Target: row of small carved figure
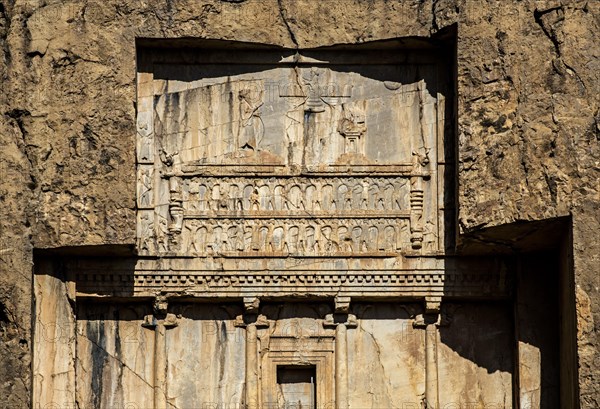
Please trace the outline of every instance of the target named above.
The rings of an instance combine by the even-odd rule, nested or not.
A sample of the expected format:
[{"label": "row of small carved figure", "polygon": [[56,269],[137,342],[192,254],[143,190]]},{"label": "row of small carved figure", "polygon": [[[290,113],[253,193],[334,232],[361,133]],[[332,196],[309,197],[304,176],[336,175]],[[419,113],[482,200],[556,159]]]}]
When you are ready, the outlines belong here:
[{"label": "row of small carved figure", "polygon": [[[314,181],[302,183],[269,183],[265,180],[230,182],[217,180],[200,183],[193,182],[183,190],[181,197],[187,212],[252,211],[313,211],[367,210],[390,211],[408,210],[408,202],[409,188],[407,179],[396,178],[376,180],[356,179],[324,181],[320,183]],[[179,196],[176,189],[171,196]]]},{"label": "row of small carved figure", "polygon": [[[160,219],[157,227],[152,223],[142,226],[140,248],[144,251],[156,251],[160,252],[181,251],[190,254],[206,254],[224,252],[276,252],[307,254],[346,252],[363,252],[394,251],[409,246],[411,233],[408,220],[403,220],[392,225],[384,222],[374,224],[372,220],[351,220],[319,224],[307,221],[299,221],[294,224],[277,224],[270,222],[221,223],[217,225],[213,222],[206,224],[194,219],[186,219],[181,236],[172,234],[168,231],[166,223],[160,223]],[[423,243],[425,250],[435,250],[437,238],[435,225],[428,221],[423,226]],[[172,248],[175,240],[177,249]],[[153,228],[157,234],[153,238]]]}]

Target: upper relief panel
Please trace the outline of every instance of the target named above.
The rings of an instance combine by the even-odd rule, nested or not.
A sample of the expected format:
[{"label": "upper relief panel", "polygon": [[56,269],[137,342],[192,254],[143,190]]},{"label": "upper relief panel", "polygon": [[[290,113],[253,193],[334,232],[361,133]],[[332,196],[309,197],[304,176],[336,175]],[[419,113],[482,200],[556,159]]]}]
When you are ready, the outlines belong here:
[{"label": "upper relief panel", "polygon": [[[447,104],[450,70],[432,51],[411,52],[388,48],[293,51],[289,50],[153,49],[140,54],[138,80],[138,245],[142,254],[266,256],[346,256],[363,252],[365,256],[392,256],[402,254],[437,254],[444,248],[444,168]],[[376,237],[387,238],[390,243],[378,243]]]},{"label": "upper relief panel", "polygon": [[153,65],[154,77],[152,83],[152,117],[155,136],[160,141],[159,154],[167,167],[188,173],[195,172],[233,175],[247,171],[291,175],[326,172],[367,172],[400,173],[409,171],[414,151],[428,149],[436,145],[436,129],[430,129],[438,120],[436,106],[438,85],[435,64],[423,58],[423,64],[410,64],[391,61],[364,60],[360,65],[351,60],[343,65],[344,54],[320,53],[334,62],[322,61],[298,54],[282,59],[278,64],[242,64],[222,66],[157,63]]}]

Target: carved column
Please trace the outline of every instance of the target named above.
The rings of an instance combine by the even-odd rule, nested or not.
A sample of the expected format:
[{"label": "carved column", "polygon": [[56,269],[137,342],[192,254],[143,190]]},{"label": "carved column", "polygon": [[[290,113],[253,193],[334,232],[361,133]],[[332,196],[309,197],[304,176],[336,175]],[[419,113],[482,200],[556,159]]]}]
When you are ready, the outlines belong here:
[{"label": "carved column", "polygon": [[348,409],[348,386],[347,341],[347,328],[345,323],[340,323],[336,326],[335,345],[335,385],[336,407],[338,409]]},{"label": "carved column", "polygon": [[183,220],[184,214],[182,194],[182,178],[173,176],[169,178],[169,191],[170,197],[169,206],[170,222],[168,227],[168,231],[170,236],[170,247],[172,251],[177,251],[181,250],[181,235],[183,227]]},{"label": "carved column", "polygon": [[437,328],[435,323],[427,323],[425,328],[426,360],[426,391],[427,407],[437,408],[439,399],[438,386],[437,350]]},{"label": "carved column", "polygon": [[440,311],[441,297],[427,297],[425,303],[425,313],[417,316],[413,324],[414,328],[420,328],[425,329],[425,366],[426,370],[425,383],[425,408],[430,409],[438,408],[439,398],[438,375],[437,349],[438,337],[438,327],[440,323]]},{"label": "carved column", "polygon": [[154,375],[153,385],[154,393],[154,409],[167,409],[167,397],[166,393],[167,383],[167,365],[166,330],[177,326],[177,317],[173,314],[167,313],[167,303],[166,299],[160,297],[155,300],[154,307],[154,314],[145,316],[142,326],[155,330],[154,355],[153,371]]},{"label": "carved column", "polygon": [[339,296],[335,298],[335,313],[327,315],[324,324],[324,328],[335,328],[335,393],[336,409],[349,409],[348,392],[348,362],[347,339],[347,329],[357,327],[356,317],[349,313],[350,297],[343,297]]},{"label": "carved column", "polygon": [[410,181],[411,185],[410,196],[410,218],[411,242],[413,250],[418,250],[422,248],[424,227],[423,224],[424,200],[424,194],[423,179],[430,176],[427,172],[427,166],[429,162],[428,154],[430,149],[424,147],[423,148],[412,152],[413,156],[413,167]]},{"label": "carved column", "polygon": [[256,297],[244,297],[244,304],[246,312],[242,315],[237,317],[235,325],[238,327],[246,327],[246,338],[245,359],[246,363],[245,372],[245,407],[249,409],[258,409],[260,406],[259,361],[258,350],[258,336],[257,332],[258,328],[265,328],[269,326],[268,322],[265,317],[258,315],[258,309],[260,300]]},{"label": "carved column", "polygon": [[258,364],[257,331],[256,323],[249,323],[246,327],[246,365],[245,372],[246,394],[245,400],[247,408],[258,408],[259,389],[258,376]]},{"label": "carved column", "polygon": [[422,219],[424,194],[423,192],[422,181],[420,177],[411,177],[411,190],[410,197],[411,211],[410,215],[411,229],[411,241],[413,249],[419,249],[422,247],[423,235]]}]

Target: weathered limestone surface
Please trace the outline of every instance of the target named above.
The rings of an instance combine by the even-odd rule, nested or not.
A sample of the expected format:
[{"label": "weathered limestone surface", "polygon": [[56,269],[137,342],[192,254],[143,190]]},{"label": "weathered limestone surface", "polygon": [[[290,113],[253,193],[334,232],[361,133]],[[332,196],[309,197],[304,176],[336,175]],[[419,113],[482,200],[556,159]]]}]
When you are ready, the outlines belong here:
[{"label": "weathered limestone surface", "polygon": [[118,2],[76,2],[2,1],[0,9],[1,79],[0,110],[0,199],[4,216],[0,220],[0,319],[1,397],[5,407],[27,407],[31,397],[31,276],[32,248],[102,244],[135,244],[135,142],[136,138],[135,37],[200,37],[275,44],[288,47],[312,47],[406,36],[425,36],[458,22],[458,101],[459,217],[461,233],[520,220],[535,220],[571,214],[573,218],[574,269],[576,278],[579,382],[582,407],[600,407],[600,337],[597,330],[600,319],[600,243],[597,239],[600,228],[599,146],[600,132],[598,86],[600,82],[598,2],[574,1],[477,2],[473,1],[340,2],[247,0],[243,1]]},{"label": "weathered limestone surface", "polygon": [[[142,407],[153,407],[153,363],[154,332],[143,327],[144,307],[129,304],[125,307],[100,303],[90,303],[78,306],[77,333],[77,357],[75,370],[76,384],[76,403],[82,407],[134,407],[133,403]],[[92,382],[81,382],[87,378]],[[52,402],[62,402],[58,399]]]},{"label": "weathered limestone surface", "polygon": [[[33,401],[60,402],[65,406],[75,406],[75,382],[76,330],[76,317],[71,303],[73,294],[69,289],[69,285],[64,282],[62,277],[55,277],[47,274],[35,282],[34,292],[36,321],[33,326],[33,337],[34,341],[32,371],[36,374],[33,378],[33,388],[39,396],[33,396]],[[53,267],[50,263],[39,266],[40,271],[49,273]],[[52,378],[52,382],[46,382]]]},{"label": "weathered limestone surface", "polygon": [[[178,320],[178,327],[168,330],[166,339],[167,351],[167,392],[168,403],[174,407],[209,407],[219,403],[228,407],[240,407],[244,399],[245,345],[244,329],[235,325],[236,314],[241,314],[242,307],[236,306],[174,305],[173,312],[181,316]],[[243,359],[230,359],[233,355]],[[197,351],[191,355],[189,351]]]},{"label": "weathered limestone surface", "polygon": [[[282,407],[283,400],[306,399],[308,394],[282,384],[278,371],[282,367],[313,368],[318,407],[334,407],[334,402],[346,401],[346,407],[399,408],[421,407],[426,383],[434,382],[441,407],[464,406],[512,408],[512,377],[513,363],[509,304],[447,304],[439,321],[432,326],[424,324],[421,304],[395,303],[354,303],[346,323],[332,317],[331,305],[288,303],[264,305],[256,322],[248,322],[241,318],[242,308],[234,304],[213,305],[184,303],[171,305],[172,317],[162,328],[154,322],[149,309],[143,305],[79,301],[76,329],[73,320],[60,328],[70,328],[72,336],[77,336],[77,348],[53,328],[45,327],[45,345],[36,345],[36,352],[47,351],[62,359],[50,363],[36,362],[36,379],[40,392],[49,395],[49,399],[36,399],[44,407],[121,407],[130,408],[153,407],[244,407]],[[249,377],[255,376],[262,389],[256,402],[249,398]],[[59,378],[54,383],[45,381],[45,377]],[[162,372],[162,386],[155,388]],[[43,385],[55,385],[46,391]],[[343,341],[347,346],[340,352]],[[57,371],[47,372],[53,366]]]},{"label": "weathered limestone surface", "polygon": [[[440,343],[438,349],[438,369],[440,396],[440,407],[450,407],[458,403],[461,407],[512,407],[512,397],[513,391],[511,378],[514,362],[512,332],[508,330],[512,312],[507,304],[467,304],[449,304],[448,309],[452,312],[451,317],[440,325]],[[526,402],[521,400],[521,407],[537,407]]]},{"label": "weathered limestone surface", "polygon": [[[349,371],[352,375],[349,379],[349,407],[408,407],[420,405],[425,384],[425,330],[414,327],[409,314],[401,305],[358,305],[355,310],[361,312],[357,328],[348,330],[348,351]],[[384,315],[386,319],[373,319]]]}]

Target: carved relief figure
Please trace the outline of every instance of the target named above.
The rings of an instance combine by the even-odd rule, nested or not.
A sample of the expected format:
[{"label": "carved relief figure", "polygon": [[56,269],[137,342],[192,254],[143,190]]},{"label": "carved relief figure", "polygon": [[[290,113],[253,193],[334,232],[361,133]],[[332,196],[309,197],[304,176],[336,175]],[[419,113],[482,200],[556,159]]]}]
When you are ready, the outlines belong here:
[{"label": "carved relief figure", "polygon": [[207,195],[207,189],[206,185],[202,184],[201,183],[198,187],[198,197],[197,210],[204,211],[208,210]]},{"label": "carved relief figure", "polygon": [[353,205],[352,207],[353,199],[353,191],[350,189],[348,189],[345,194],[344,196],[343,203],[344,203],[343,208],[345,210],[353,210]]},{"label": "carved relief figure", "polygon": [[350,209],[357,210],[361,209],[363,188],[362,184],[358,183],[356,183],[352,188]]},{"label": "carved relief figure", "polygon": [[393,210],[394,194],[394,187],[391,183],[387,183],[384,188],[384,209],[387,210]]},{"label": "carved relief figure", "polygon": [[212,233],[209,242],[213,252],[216,253],[223,251],[222,246],[223,241],[222,239],[222,235],[223,227],[221,226],[214,226],[212,230]]},{"label": "carved relief figure", "polygon": [[260,203],[261,204],[260,208],[264,210],[274,210],[273,196],[271,193],[271,188],[267,185],[263,185],[259,187]]},{"label": "carved relief figure", "polygon": [[298,238],[297,251],[300,255],[301,254],[305,253],[307,247],[306,244],[306,223],[304,222],[299,222],[298,231]]},{"label": "carved relief figure", "polygon": [[268,227],[263,225],[259,228],[258,241],[258,250],[262,252],[267,251],[268,237],[269,228]]},{"label": "carved relief figure", "polygon": [[225,211],[233,209],[230,207],[231,201],[227,188],[227,186],[223,186],[223,190],[218,199],[217,200],[217,210],[221,211]]},{"label": "carved relief figure", "polygon": [[138,134],[139,148],[139,157],[141,162],[152,161],[153,143],[153,137],[152,133],[149,129],[149,125],[148,121],[147,116],[152,117],[147,113],[139,113],[138,116],[140,116],[137,123]]},{"label": "carved relief figure", "polygon": [[159,252],[169,252],[169,241],[168,224],[166,219],[162,215],[157,215],[158,220],[157,233],[157,244]]},{"label": "carved relief figure", "polygon": [[304,201],[302,197],[302,191],[298,185],[295,185],[290,188],[287,204],[288,202],[288,210],[304,210]]},{"label": "carved relief figure", "polygon": [[244,186],[243,195],[243,208],[245,211],[252,210],[252,209],[253,201],[252,203],[253,197],[254,189],[253,185],[249,184],[248,184]]},{"label": "carved relief figure", "polygon": [[317,183],[315,186],[315,190],[313,198],[311,202],[312,208],[312,210],[317,212],[322,210],[322,199],[321,201],[322,194],[321,185]]},{"label": "carved relief figure", "polygon": [[344,183],[340,183],[337,188],[337,199],[336,199],[338,206],[338,210],[342,210],[346,209],[345,205],[347,196],[348,188]]},{"label": "carved relief figure", "polygon": [[369,192],[368,192],[370,199],[370,207],[374,210],[384,210],[383,199],[380,195],[380,189],[378,184],[376,183],[372,183],[368,186]]},{"label": "carved relief figure", "polygon": [[306,102],[306,106],[305,111],[313,113],[324,112],[325,110],[324,104],[321,98],[321,91],[320,78],[321,74],[317,68],[311,68],[307,75],[306,74],[303,78],[305,84],[308,89],[308,94]]},{"label": "carved relief figure", "polygon": [[265,251],[269,252],[273,252],[275,249],[275,247],[273,242],[274,238],[275,221],[272,218],[267,224],[268,229],[267,232],[267,238],[266,242]]},{"label": "carved relief figure", "polygon": [[340,226],[337,230],[338,241],[340,248],[341,251],[346,252],[352,252],[353,248],[352,247],[352,239],[348,233],[348,228],[345,226]]},{"label": "carved relief figure", "polygon": [[399,233],[401,240],[401,247],[402,249],[406,249],[410,248],[411,244],[410,239],[410,226],[408,221],[406,220],[401,220],[399,224],[400,226],[400,233]]},{"label": "carved relief figure", "polygon": [[154,250],[153,242],[154,236],[154,224],[149,214],[147,213],[142,213],[140,220],[140,250],[150,252]]},{"label": "carved relief figure", "polygon": [[314,252],[315,250],[316,239],[315,234],[315,228],[311,226],[307,226],[305,230],[306,234],[306,252],[310,254]]},{"label": "carved relief figure", "polygon": [[191,182],[187,183],[187,192],[184,185],[184,210],[191,212],[196,212],[201,210],[201,204],[199,192],[199,186],[197,182]]},{"label": "carved relief figure", "polygon": [[368,251],[375,251],[378,249],[378,245],[379,233],[378,228],[375,226],[371,226],[368,230],[368,235],[366,243],[366,248],[367,246]]},{"label": "carved relief figure", "polygon": [[198,253],[203,253],[206,251],[207,235],[207,228],[203,226],[196,230],[196,234],[194,238],[194,247]]},{"label": "carved relief figure", "polygon": [[364,101],[362,101],[362,106],[360,106],[356,103],[352,104],[342,104],[342,117],[338,125],[338,132],[345,138],[344,149],[344,154],[364,154],[363,145],[364,147],[364,135],[366,132],[366,119]]},{"label": "carved relief figure", "polygon": [[220,190],[220,186],[219,184],[215,184],[212,189],[210,200],[210,207],[209,205],[210,210],[217,211],[219,210],[219,204],[221,195]]},{"label": "carved relief figure", "polygon": [[152,203],[152,184],[151,169],[142,169],[141,172],[139,184],[141,188],[140,193],[140,206],[145,207],[149,207]]},{"label": "carved relief figure", "polygon": [[238,148],[244,150],[257,150],[262,139],[264,129],[264,125],[261,118],[259,109],[263,104],[263,91],[255,88],[248,88],[240,89],[238,96],[239,100],[240,118],[238,133]]},{"label": "carved relief figure", "polygon": [[256,211],[260,210],[260,199],[259,192],[257,188],[254,188],[250,196],[250,210],[255,211]]},{"label": "carved relief figure", "polygon": [[332,238],[332,232],[333,230],[331,226],[323,226],[321,229],[321,234],[324,239],[324,251],[328,253],[334,253],[338,251],[339,247],[338,243],[336,239]]},{"label": "carved relief figure", "polygon": [[392,200],[392,210],[402,210],[404,206],[403,201],[404,203],[404,199],[402,190],[403,186],[408,182],[404,181],[400,184],[395,184],[393,188]]},{"label": "carved relief figure", "polygon": [[436,250],[437,235],[435,231],[435,225],[429,220],[423,225],[423,236],[424,250],[429,251]]},{"label": "carved relief figure", "polygon": [[164,149],[160,149],[159,154],[161,161],[165,166],[169,168],[172,167],[175,161],[175,157],[180,152],[176,151],[172,152],[168,152]]},{"label": "carved relief figure", "polygon": [[357,226],[352,229],[352,251],[361,251],[362,249],[362,228],[359,226]]},{"label": "carved relief figure", "polygon": [[248,225],[245,225],[243,231],[244,231],[243,242],[243,249],[244,251],[248,251],[252,250],[253,238],[253,230],[252,226]]},{"label": "carved relief figure", "polygon": [[239,227],[234,225],[228,228],[227,232],[228,240],[227,246],[227,250],[232,251],[237,251],[243,249],[243,243],[239,235]]},{"label": "carved relief figure", "polygon": [[389,225],[385,227],[384,232],[384,242],[383,249],[387,251],[392,251],[396,250],[396,239],[397,241],[396,234],[396,230],[394,226]]},{"label": "carved relief figure", "polygon": [[323,185],[323,186],[321,190],[322,194],[321,195],[321,202],[322,206],[321,206],[323,210],[335,210],[335,201],[333,193],[333,187],[330,183]]},{"label": "carved relief figure", "polygon": [[196,235],[198,230],[200,226],[197,220],[191,219],[193,220],[186,220],[185,225],[185,231],[183,235],[184,239],[183,247],[186,253],[200,253],[202,250],[198,247],[198,243],[196,241]]},{"label": "carved relief figure", "polygon": [[426,167],[429,163],[429,153],[432,149],[425,147],[420,148],[412,151],[413,159],[413,171],[419,172],[421,167]]},{"label": "carved relief figure", "polygon": [[292,252],[296,252],[298,251],[299,229],[297,226],[291,226],[288,231],[288,241],[289,251]]},{"label": "carved relief figure", "polygon": [[243,209],[243,200],[242,195],[237,184],[233,183],[230,187],[230,196],[231,204],[230,209],[234,211],[242,211]]},{"label": "carved relief figure", "polygon": [[283,227],[275,227],[273,230],[271,244],[272,242],[272,250],[276,252],[281,251],[283,248],[284,235],[284,231]]},{"label": "carved relief figure", "polygon": [[315,207],[315,203],[318,203],[319,201],[318,197],[318,193],[316,189],[316,185],[311,184],[306,187],[305,192],[305,203],[306,203],[310,206],[309,210],[316,210]]},{"label": "carved relief figure", "polygon": [[367,180],[363,180],[362,184],[362,188],[360,200],[360,204],[359,208],[365,210],[370,208],[369,183]]},{"label": "carved relief figure", "polygon": [[283,210],[284,206],[284,187],[281,185],[277,185],[274,189],[273,200],[274,210],[278,211]]}]

